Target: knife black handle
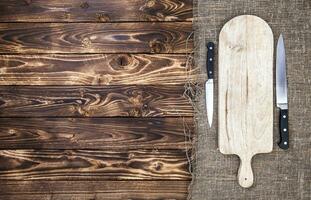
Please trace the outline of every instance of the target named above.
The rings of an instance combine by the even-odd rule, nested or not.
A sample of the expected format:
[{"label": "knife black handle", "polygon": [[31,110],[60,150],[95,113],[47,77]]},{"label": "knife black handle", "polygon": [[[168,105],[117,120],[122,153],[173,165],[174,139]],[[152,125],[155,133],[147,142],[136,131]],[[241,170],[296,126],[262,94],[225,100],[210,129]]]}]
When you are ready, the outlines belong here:
[{"label": "knife black handle", "polygon": [[288,109],[281,109],[280,112],[280,128],[280,140],[278,144],[281,149],[288,149],[289,147],[289,141],[288,118]]},{"label": "knife black handle", "polygon": [[207,72],[208,79],[213,79],[214,69],[213,71],[214,65],[214,50],[215,46],[213,42],[209,42],[206,47],[207,47],[207,56],[206,60]]}]

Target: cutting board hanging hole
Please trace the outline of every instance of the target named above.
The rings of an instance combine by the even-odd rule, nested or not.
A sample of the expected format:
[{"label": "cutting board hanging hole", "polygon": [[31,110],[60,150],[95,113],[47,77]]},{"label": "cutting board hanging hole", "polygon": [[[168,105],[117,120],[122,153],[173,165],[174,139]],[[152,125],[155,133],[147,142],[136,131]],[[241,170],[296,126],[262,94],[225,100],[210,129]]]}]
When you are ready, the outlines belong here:
[{"label": "cutting board hanging hole", "polygon": [[245,157],[244,159],[240,158],[240,164],[238,174],[238,180],[240,185],[245,188],[248,188],[252,186],[254,179],[251,163],[252,158],[250,157]]}]

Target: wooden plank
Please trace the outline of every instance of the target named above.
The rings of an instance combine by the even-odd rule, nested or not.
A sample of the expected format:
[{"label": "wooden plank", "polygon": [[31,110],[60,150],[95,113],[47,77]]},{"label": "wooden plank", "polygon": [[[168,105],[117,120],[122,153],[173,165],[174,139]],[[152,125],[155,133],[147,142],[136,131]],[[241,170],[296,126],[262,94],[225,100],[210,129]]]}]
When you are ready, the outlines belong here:
[{"label": "wooden plank", "polygon": [[141,0],[104,0],[106,1],[98,0],[86,1],[66,0],[50,0],[46,1],[34,0],[26,0],[22,1],[18,0],[11,0],[9,1],[0,1],[0,21],[3,22],[104,22],[111,21],[109,22],[132,21],[177,21],[192,20],[192,0],[162,0],[158,1],[152,0],[147,1]]},{"label": "wooden plank", "polygon": [[0,118],[0,149],[82,149],[103,149],[107,150],[130,149],[180,149],[191,148],[191,143],[187,139],[192,139],[192,135],[194,130],[193,123],[193,119],[191,118]]},{"label": "wooden plank", "polygon": [[143,199],[154,200],[165,199],[182,200],[186,200],[187,198],[187,194],[185,193],[144,193],[146,194],[140,193],[139,194],[135,193],[119,192],[117,193],[99,193],[91,194],[87,193],[77,194],[52,194],[54,193],[46,194],[41,194],[35,195],[31,194],[15,195],[0,195],[1,199],[2,200],[35,200],[33,199],[40,200],[74,200],[91,200],[95,199],[106,200],[113,200],[134,199]]},{"label": "wooden plank", "polygon": [[100,199],[109,199],[113,200],[122,199],[147,199],[152,200],[167,199],[186,200],[188,181],[0,181],[0,198],[3,200],[15,199],[13,200],[31,200],[35,199],[50,200],[50,199],[57,200],[77,199],[81,200]]},{"label": "wooden plank", "polygon": [[165,180],[189,180],[190,176],[188,172],[188,164],[185,151],[181,150],[142,150],[112,151],[90,150],[0,150],[0,157],[1,164],[0,169],[0,180],[87,180]]},{"label": "wooden plank", "polygon": [[147,117],[182,116],[193,116],[193,108],[187,99],[183,96],[184,90],[184,86],[170,86],[166,85],[150,86],[142,86],[138,85],[134,86],[83,86],[0,86],[0,117],[90,117],[118,117],[116,116]]},{"label": "wooden plank", "polygon": [[0,53],[90,53],[119,53],[123,52],[130,53],[185,53],[190,52],[193,46],[193,41],[190,39],[186,50],[186,41],[192,31],[192,22],[177,22],[175,23],[0,23]]},{"label": "wooden plank", "polygon": [[80,55],[72,54],[68,55],[56,54],[52,55],[50,54],[44,55],[0,55],[0,85],[125,85],[138,84],[142,85],[155,84],[184,84],[187,79],[194,79],[197,72],[195,68],[191,69],[186,65],[188,57],[184,54],[180,55],[164,54],[157,54],[153,55],[143,54],[96,54]]}]

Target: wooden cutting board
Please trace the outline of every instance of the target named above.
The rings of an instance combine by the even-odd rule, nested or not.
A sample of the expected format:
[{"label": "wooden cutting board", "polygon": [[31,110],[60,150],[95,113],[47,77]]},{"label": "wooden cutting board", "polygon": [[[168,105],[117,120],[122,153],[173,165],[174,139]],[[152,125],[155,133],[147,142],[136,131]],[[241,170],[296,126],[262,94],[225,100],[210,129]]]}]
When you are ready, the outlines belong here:
[{"label": "wooden cutting board", "polygon": [[242,15],[234,18],[225,24],[221,31],[219,38],[219,76],[218,80],[219,88],[219,148],[222,154],[235,154],[239,156],[240,160],[240,166],[238,172],[238,180],[240,185],[245,188],[252,186],[254,180],[251,165],[252,158],[255,154],[272,152],[273,143],[273,34],[271,29],[265,21],[258,17],[250,15]]}]

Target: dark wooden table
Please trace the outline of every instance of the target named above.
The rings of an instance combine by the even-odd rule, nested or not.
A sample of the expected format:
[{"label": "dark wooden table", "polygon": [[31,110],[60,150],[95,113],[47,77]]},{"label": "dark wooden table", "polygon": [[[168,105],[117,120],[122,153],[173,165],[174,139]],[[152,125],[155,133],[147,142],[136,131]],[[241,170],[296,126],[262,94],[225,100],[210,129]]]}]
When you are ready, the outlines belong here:
[{"label": "dark wooden table", "polygon": [[191,179],[188,169],[188,162],[185,149],[191,148],[190,142],[185,142],[184,123],[187,123],[186,131],[193,131],[193,109],[184,95],[184,85],[189,74],[186,68],[186,54],[193,49],[193,39],[186,46],[186,40],[192,31],[192,0],[118,0],[94,0],[90,1],[62,0],[41,1],[37,0],[10,0],[0,2],[0,153],[0,199],[28,200],[32,199],[185,199],[187,195],[187,187]]}]

